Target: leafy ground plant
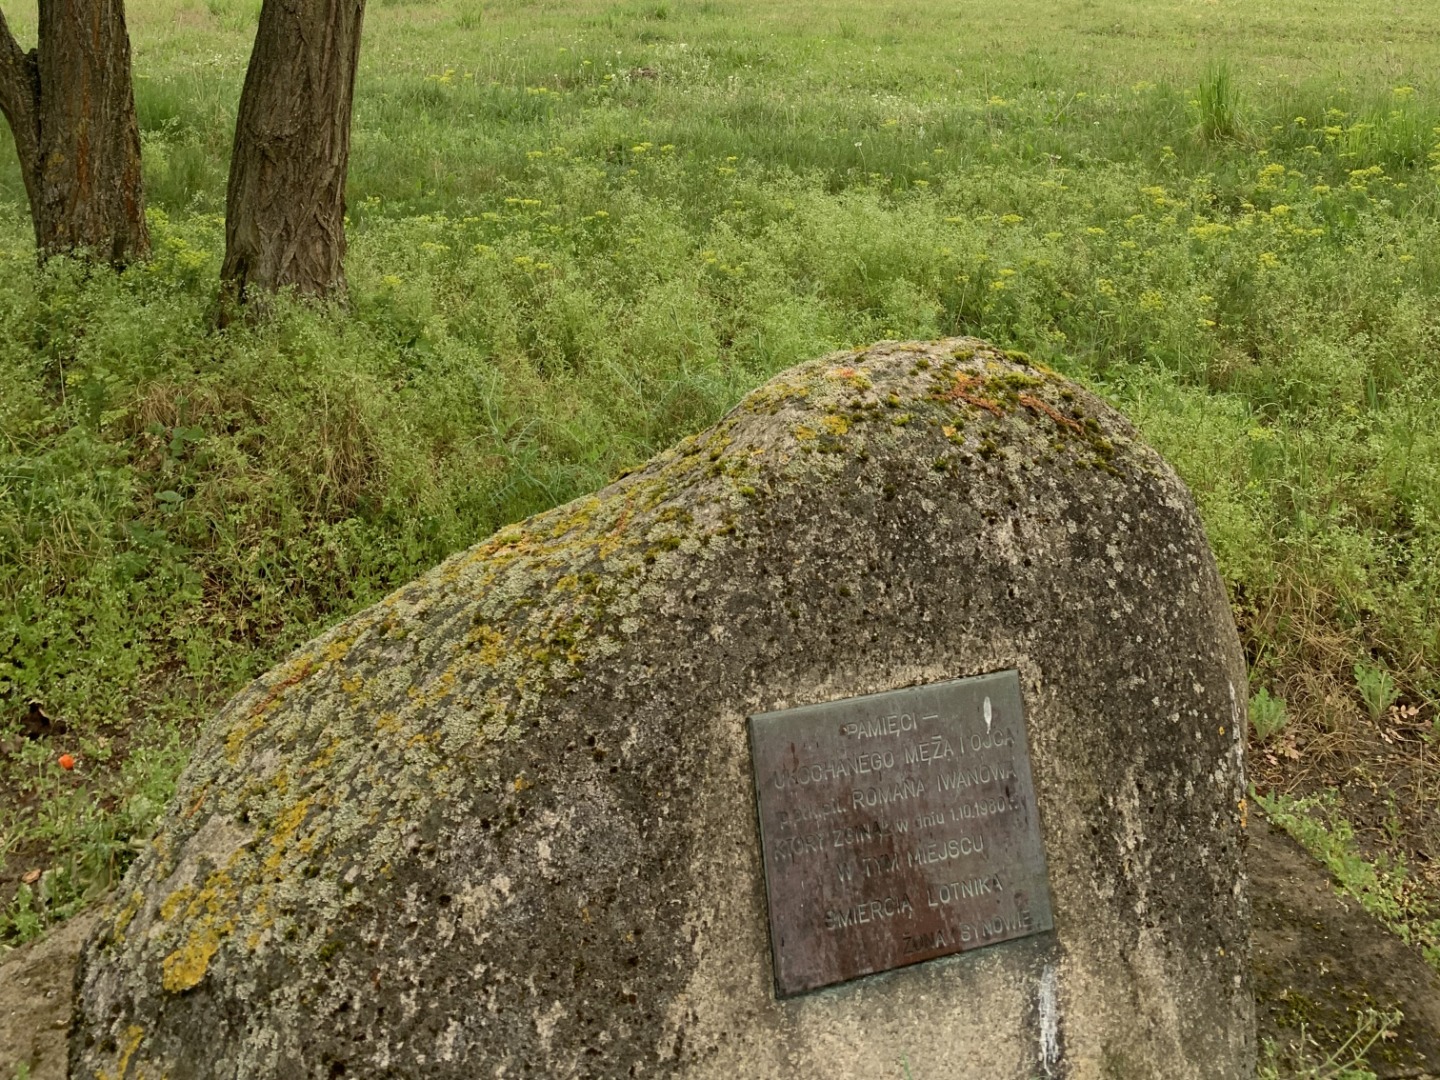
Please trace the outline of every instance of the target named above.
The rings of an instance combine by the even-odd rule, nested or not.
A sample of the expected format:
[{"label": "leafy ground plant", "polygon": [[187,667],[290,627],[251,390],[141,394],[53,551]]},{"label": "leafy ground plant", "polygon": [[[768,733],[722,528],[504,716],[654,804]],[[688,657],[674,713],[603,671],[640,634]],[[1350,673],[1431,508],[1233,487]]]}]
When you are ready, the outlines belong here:
[{"label": "leafy ground plant", "polygon": [[1268,690],[1262,687],[1251,696],[1249,704],[1249,715],[1254,736],[1263,743],[1283,729],[1288,719],[1285,703],[1282,699],[1271,696]]},{"label": "leafy ground plant", "polygon": [[1374,666],[1358,661],[1354,666],[1354,674],[1357,687],[1372,720],[1379,720],[1393,704],[1398,696],[1399,691],[1394,679],[1383,666]]}]

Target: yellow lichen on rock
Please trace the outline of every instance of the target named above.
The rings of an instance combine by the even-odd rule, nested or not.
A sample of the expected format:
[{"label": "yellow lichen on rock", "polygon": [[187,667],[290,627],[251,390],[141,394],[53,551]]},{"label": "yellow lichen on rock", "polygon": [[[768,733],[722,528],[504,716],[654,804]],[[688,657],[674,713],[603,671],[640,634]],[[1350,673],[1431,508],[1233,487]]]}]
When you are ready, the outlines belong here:
[{"label": "yellow lichen on rock", "polygon": [[195,891],[192,886],[186,886],[170,894],[162,903],[160,909],[161,918],[167,921],[173,918],[180,908],[191,900]]},{"label": "yellow lichen on rock", "polygon": [[284,811],[275,824],[273,833],[270,840],[271,851],[264,864],[266,874],[272,876],[279,873],[295,835],[304,821],[312,805],[312,799],[303,798]]},{"label": "yellow lichen on rock", "polygon": [[127,1028],[116,1064],[116,1069],[114,1073],[101,1069],[96,1072],[97,1080],[125,1080],[130,1062],[143,1039],[144,1033],[143,1028],[137,1025],[131,1025]]},{"label": "yellow lichen on rock", "polygon": [[174,892],[162,903],[160,913],[163,922],[176,921],[185,935],[185,941],[165,957],[162,963],[162,984],[165,990],[175,993],[190,989],[203,979],[211,960],[224,938],[234,931],[236,923],[236,903],[239,891],[231,872],[244,852],[236,851],[226,869],[213,872],[199,890],[188,886]]},{"label": "yellow lichen on rock", "polygon": [[125,932],[144,902],[144,892],[137,889],[132,891],[124,904],[114,913],[111,933],[116,940],[123,942]]},{"label": "yellow lichen on rock", "polygon": [[227,760],[233,763],[238,762],[242,750],[246,741],[264,727],[264,719],[263,714],[256,714],[231,729],[226,738],[225,749]]},{"label": "yellow lichen on rock", "polygon": [[179,948],[166,957],[162,964],[162,984],[165,990],[176,993],[191,989],[203,979],[211,959],[219,948],[220,936],[215,930],[208,927],[194,934]]}]

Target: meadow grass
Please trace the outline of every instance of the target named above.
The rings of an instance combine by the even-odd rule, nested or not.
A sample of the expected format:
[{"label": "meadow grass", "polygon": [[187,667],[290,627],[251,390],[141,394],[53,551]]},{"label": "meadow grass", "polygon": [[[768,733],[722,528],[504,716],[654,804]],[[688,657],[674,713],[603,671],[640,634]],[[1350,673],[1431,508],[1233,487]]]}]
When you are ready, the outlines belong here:
[{"label": "meadow grass", "polygon": [[[1194,489],[1229,589],[1276,745],[1268,781],[1277,785],[1385,730],[1421,750],[1411,848],[1440,849],[1421,823],[1437,795],[1424,750],[1440,692],[1440,83],[1440,9],[1370,0],[1155,2],[1021,0],[1005,5],[733,0],[371,3],[357,92],[350,183],[350,302],[344,310],[282,306],[271,323],[211,332],[229,141],[258,6],[253,0],[131,0],[130,16],[155,259],[118,276],[58,261],[39,273],[9,139],[0,144],[0,729],[11,750],[0,763],[0,939],[24,939],[113,883],[169,794],[195,727],[227,696],[302,640],[503,524],[581,493],[717,417],[769,374],[832,349],[882,339],[975,333],[1088,382],[1128,414]],[[30,699],[70,725],[64,739],[28,742],[17,735]],[[1440,882],[1416,879],[1416,911],[1391,920],[1426,919]],[[34,10],[6,7],[22,35],[33,34]],[[62,745],[81,761],[71,774],[54,766]]]}]

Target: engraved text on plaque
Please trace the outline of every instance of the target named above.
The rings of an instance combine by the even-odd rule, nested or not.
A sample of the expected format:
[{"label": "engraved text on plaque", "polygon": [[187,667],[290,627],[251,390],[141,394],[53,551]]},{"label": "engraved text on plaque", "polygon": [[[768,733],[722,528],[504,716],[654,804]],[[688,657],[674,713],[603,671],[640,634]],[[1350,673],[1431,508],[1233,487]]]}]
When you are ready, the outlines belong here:
[{"label": "engraved text on plaque", "polygon": [[1051,929],[1053,925],[1018,676],[1011,671],[752,716],[750,726],[777,991],[782,996]]}]

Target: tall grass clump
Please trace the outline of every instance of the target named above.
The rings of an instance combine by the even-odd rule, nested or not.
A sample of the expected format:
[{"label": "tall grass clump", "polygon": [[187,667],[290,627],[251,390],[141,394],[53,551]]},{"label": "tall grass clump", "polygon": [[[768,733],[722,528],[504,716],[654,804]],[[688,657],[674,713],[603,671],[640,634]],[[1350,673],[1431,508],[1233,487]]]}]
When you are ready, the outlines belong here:
[{"label": "tall grass clump", "polygon": [[1221,60],[1211,65],[1206,71],[1198,86],[1197,97],[1200,136],[1205,142],[1240,138],[1242,134],[1240,119],[1240,95],[1227,62]]}]

